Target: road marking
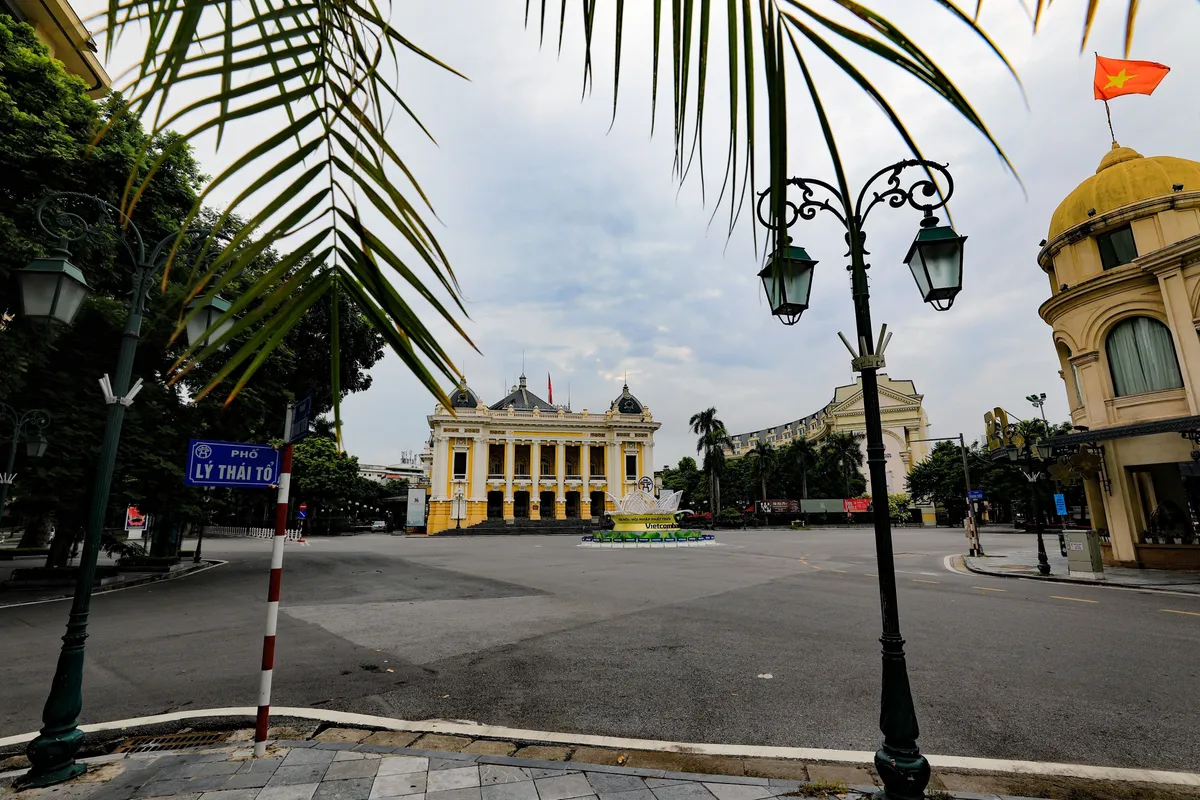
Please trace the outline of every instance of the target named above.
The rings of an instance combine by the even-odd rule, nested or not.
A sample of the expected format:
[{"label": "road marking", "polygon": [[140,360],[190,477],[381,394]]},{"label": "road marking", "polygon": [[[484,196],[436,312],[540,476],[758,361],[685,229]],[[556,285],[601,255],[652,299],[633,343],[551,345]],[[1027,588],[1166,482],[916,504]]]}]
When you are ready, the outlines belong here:
[{"label": "road marking", "polygon": [[832,572],[843,574],[847,574],[849,573],[845,570],[833,569],[829,570]]},{"label": "road marking", "polygon": [[1006,592],[1007,590],[990,587],[978,586],[971,587],[977,589],[984,591]]},{"label": "road marking", "polygon": [[920,579],[911,579],[915,582],[930,584],[935,584],[940,583],[937,581],[926,580]]},{"label": "road marking", "polygon": [[1168,609],[1161,609],[1161,611],[1168,613],[1172,613],[1185,615],[1200,616],[1200,612],[1184,611],[1180,610]]},{"label": "road marking", "polygon": [[[279,717],[293,717],[344,725],[355,725],[386,730],[467,735],[472,737],[528,741],[629,750],[657,750],[680,753],[837,762],[871,765],[875,752],[818,748],[679,742],[506,728],[475,723],[437,720],[415,721],[331,710],[293,707],[277,707],[272,709]],[[1118,781],[1137,781],[1161,784],[1200,786],[1200,773],[1187,772],[929,754],[927,758],[933,767],[1022,774],[1051,775]],[[249,706],[208,709],[197,709],[79,726],[84,732],[109,731],[186,720],[214,717],[254,717],[257,709]],[[36,731],[0,738],[0,747],[24,743],[38,736]]]},{"label": "road marking", "polygon": [[1053,599],[1067,600],[1069,601],[1089,603],[1096,604],[1100,601],[1095,600],[1080,598],[1061,596],[1049,596]]},{"label": "road marking", "polygon": [[864,575],[868,577],[878,577],[877,574],[871,573],[865,573]]},{"label": "road marking", "polygon": [[939,573],[922,571],[919,574],[931,576],[937,576],[938,574]]}]

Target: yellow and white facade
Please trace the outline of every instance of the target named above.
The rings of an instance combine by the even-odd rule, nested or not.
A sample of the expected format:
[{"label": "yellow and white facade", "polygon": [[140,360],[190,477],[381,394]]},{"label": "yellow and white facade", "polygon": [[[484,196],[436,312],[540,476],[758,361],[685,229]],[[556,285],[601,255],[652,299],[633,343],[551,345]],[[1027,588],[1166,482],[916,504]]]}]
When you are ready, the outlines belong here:
[{"label": "yellow and white facade", "polygon": [[65,0],[0,0],[0,10],[19,21],[26,22],[32,26],[38,38],[49,48],[51,56],[62,62],[68,73],[78,76],[86,82],[88,95],[98,99],[108,93],[112,81],[99,58],[98,46],[70,3]]},{"label": "yellow and white facade", "polygon": [[454,527],[468,527],[490,519],[519,524],[525,520],[590,520],[613,508],[606,496],[622,497],[653,474],[654,433],[662,424],[654,421],[649,408],[630,393],[627,384],[605,412],[571,411],[567,407],[551,405],[529,391],[524,374],[508,396],[488,407],[463,381],[450,395],[451,408],[438,404],[428,419],[431,430],[430,489],[427,530],[431,535]]},{"label": "yellow and white facade", "polygon": [[[917,392],[912,380],[892,379],[885,372],[878,375],[878,392],[884,438],[888,493],[905,492],[907,476],[915,464],[923,460],[929,453],[929,443],[915,440],[928,438],[928,419],[923,406],[923,395]],[[726,458],[736,458],[746,455],[760,442],[766,442],[776,447],[783,447],[802,436],[816,443],[835,431],[865,434],[865,417],[862,383],[860,378],[853,384],[836,387],[831,401],[818,411],[786,424],[732,436],[733,449],[726,449]],[[868,475],[867,492],[871,492]],[[865,459],[865,437],[862,444]]]},{"label": "yellow and white facade", "polygon": [[1075,432],[1049,440],[1082,477],[1093,527],[1110,538],[1105,552],[1110,563],[1142,567],[1200,568],[1197,515],[1200,511],[1200,256],[1200,162],[1168,156],[1147,157],[1114,143],[1095,171],[1064,199],[1053,215],[1038,261],[1049,280],[1050,295],[1038,312],[1051,328]]}]

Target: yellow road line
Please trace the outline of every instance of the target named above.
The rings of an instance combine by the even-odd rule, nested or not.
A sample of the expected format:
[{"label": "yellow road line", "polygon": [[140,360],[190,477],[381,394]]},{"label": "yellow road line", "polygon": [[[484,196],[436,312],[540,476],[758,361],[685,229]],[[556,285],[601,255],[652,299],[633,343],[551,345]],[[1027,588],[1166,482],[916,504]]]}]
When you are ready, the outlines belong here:
[{"label": "yellow road line", "polygon": [[1088,599],[1071,597],[1059,596],[1049,596],[1053,599],[1067,600],[1069,601],[1091,603],[1095,604],[1099,603],[1099,601]]},{"label": "yellow road line", "polygon": [[848,574],[846,570],[844,570],[832,569],[831,572],[839,573],[844,574]]},{"label": "yellow road line", "polygon": [[1172,613],[1185,615],[1200,616],[1200,612],[1184,611],[1180,610],[1168,609],[1161,609],[1161,611],[1168,613]]},{"label": "yellow road line", "polygon": [[1007,590],[996,588],[990,587],[976,586],[971,587],[977,589],[984,591],[1006,592]]},{"label": "yellow road line", "polygon": [[864,575],[868,577],[878,577],[877,574],[869,573],[865,573]]},{"label": "yellow road line", "polygon": [[936,584],[940,582],[934,581],[921,579],[913,579],[913,582],[917,582],[929,584]]}]

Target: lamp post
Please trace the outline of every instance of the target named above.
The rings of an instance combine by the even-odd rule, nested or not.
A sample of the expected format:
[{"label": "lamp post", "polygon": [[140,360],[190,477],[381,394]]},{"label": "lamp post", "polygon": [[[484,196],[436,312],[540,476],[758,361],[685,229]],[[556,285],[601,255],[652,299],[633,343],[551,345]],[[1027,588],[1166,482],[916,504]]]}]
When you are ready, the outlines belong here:
[{"label": "lamp post", "polygon": [[[788,325],[795,324],[808,305],[815,262],[803,248],[792,244],[785,231],[800,219],[811,220],[822,210],[835,217],[846,231],[859,352],[852,350],[852,366],[862,377],[868,464],[874,508],[874,522],[882,619],[882,687],[880,727],[884,740],[873,761],[884,785],[884,796],[896,800],[919,800],[930,778],[930,767],[917,745],[919,729],[911,694],[899,624],[890,522],[887,510],[885,457],[876,371],[883,366],[884,339],[877,349],[871,323],[863,227],[869,212],[882,202],[895,209],[908,205],[926,214],[904,261],[911,271],[924,301],[946,311],[961,288],[963,244],[965,239],[947,226],[939,226],[932,212],[946,204],[953,190],[953,181],[944,166],[929,161],[905,159],[873,174],[853,202],[843,179],[841,191],[822,180],[795,177],[760,194],[756,213],[761,223],[776,232],[776,245],[760,274],[772,312]],[[900,175],[914,166],[924,172],[904,187]],[[940,195],[931,173],[938,172],[947,182],[947,191]],[[795,202],[787,199],[788,186],[800,190]],[[773,200],[775,213],[765,217],[764,207]],[[872,189],[878,179],[886,177],[885,184]]]},{"label": "lamp post", "polygon": [[1037,539],[1038,563],[1037,569],[1040,575],[1047,576],[1052,574],[1043,540],[1043,526],[1037,489],[1037,482],[1041,476],[1041,468],[1045,461],[1049,460],[1051,448],[1047,445],[1036,445],[1021,435],[1014,438],[1014,444],[1007,447],[1003,451],[1010,461],[1020,464],[1023,473],[1029,483],[1030,491],[1030,514]]},{"label": "lamp post", "polygon": [[24,436],[26,442],[27,456],[36,457],[43,455],[47,447],[47,441],[41,432],[48,426],[50,419],[48,413],[40,408],[22,412],[0,402],[0,420],[11,424],[10,444],[5,471],[0,476],[0,520],[2,520],[10,488],[16,476],[13,470],[19,443]]},{"label": "lamp post", "polygon": [[[100,381],[108,408],[74,596],[51,688],[43,710],[41,731],[26,749],[32,768],[17,782],[23,787],[49,785],[65,781],[85,771],[87,766],[74,760],[84,737],[76,722],[82,707],[82,681],[88,618],[98,554],[124,415],[140,388],[141,380],[132,389],[129,385],[145,307],[151,285],[166,262],[171,245],[180,236],[178,231],[163,238],[147,252],[140,230],[122,211],[96,196],[70,192],[54,192],[43,196],[35,211],[39,227],[59,242],[48,258],[39,258],[17,273],[24,317],[36,324],[63,326],[71,324],[89,289],[81,271],[69,262],[69,243],[92,237],[103,222],[118,228],[117,239],[133,267],[129,305],[120,344],[114,380],[110,382],[107,375]],[[52,223],[56,231],[47,226],[46,209],[53,200],[74,204],[75,210],[54,213]],[[90,223],[82,213],[98,218]]]},{"label": "lamp post", "polygon": [[1047,427],[1048,431],[1048,422],[1044,410],[1044,403],[1047,397],[1046,393],[1035,394],[1027,395],[1026,399],[1035,407],[1040,411],[1044,423]]},{"label": "lamp post", "polygon": [[984,556],[978,530],[978,521],[975,514],[973,503],[970,496],[972,490],[970,474],[964,435],[960,433],[955,437],[936,437],[908,440],[912,442],[951,441],[958,439],[964,472],[968,518],[968,532],[969,556],[974,557]]}]

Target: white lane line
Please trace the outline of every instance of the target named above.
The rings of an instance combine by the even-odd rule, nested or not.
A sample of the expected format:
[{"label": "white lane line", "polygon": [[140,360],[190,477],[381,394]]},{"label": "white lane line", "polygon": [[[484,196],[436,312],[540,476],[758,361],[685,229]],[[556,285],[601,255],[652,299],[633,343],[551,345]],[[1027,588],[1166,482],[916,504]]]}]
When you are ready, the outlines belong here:
[{"label": "white lane line", "polygon": [[929,584],[936,584],[940,582],[935,581],[920,579],[911,579],[915,582]]},{"label": "white lane line", "polygon": [[1161,609],[1162,612],[1178,614],[1196,616],[1200,616],[1200,612],[1187,611],[1170,609]]},{"label": "white lane line", "polygon": [[[273,707],[275,715],[400,731],[455,734],[486,738],[546,742],[570,745],[714,755],[832,761],[847,763],[872,764],[875,752],[812,748],[677,742],[516,729],[472,723],[435,720],[414,721],[330,710],[292,707]],[[931,766],[1008,773],[1066,776],[1101,780],[1132,781],[1200,787],[1200,773],[1096,766],[1090,765],[937,755],[926,755]],[[112,730],[205,717],[254,717],[257,710],[251,706],[192,710],[79,726],[85,732]],[[37,732],[0,739],[0,746],[19,744],[33,739]]]},{"label": "white lane line", "polygon": [[1062,596],[1050,596],[1051,599],[1057,599],[1078,602],[1097,604],[1100,602],[1095,600],[1081,598]]},{"label": "white lane line", "polygon": [[[228,561],[204,558],[205,561],[213,561],[207,566],[193,570],[178,576],[140,583],[129,586],[120,586],[106,589],[94,590],[91,596],[95,596],[140,588],[168,581],[184,579],[227,564]],[[45,599],[0,605],[0,610],[5,609],[72,600],[74,595],[64,595],[66,596]]]},{"label": "white lane line", "polygon": [[973,586],[973,588],[984,591],[1002,592],[1006,592],[1007,590],[998,588],[979,586]]}]

